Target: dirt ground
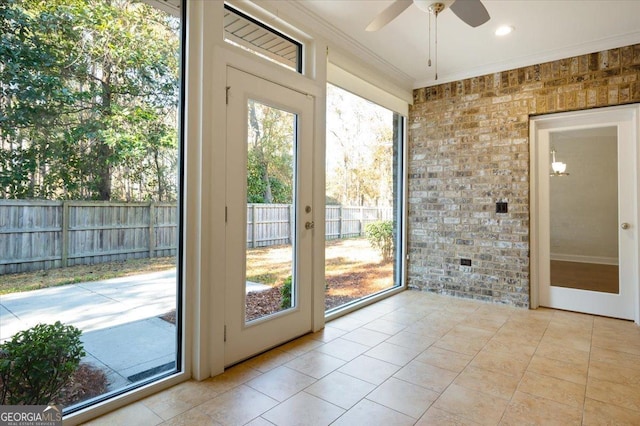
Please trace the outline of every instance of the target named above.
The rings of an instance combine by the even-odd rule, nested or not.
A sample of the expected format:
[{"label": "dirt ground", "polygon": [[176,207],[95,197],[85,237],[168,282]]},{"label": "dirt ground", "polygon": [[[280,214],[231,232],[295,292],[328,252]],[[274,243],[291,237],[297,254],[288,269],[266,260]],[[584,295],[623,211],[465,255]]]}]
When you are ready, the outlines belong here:
[{"label": "dirt ground", "polygon": [[[325,309],[329,310],[389,288],[393,286],[393,261],[383,262],[378,251],[372,248],[366,239],[329,240],[326,244],[325,257],[326,294]],[[268,284],[282,282],[290,272],[291,255],[289,246],[277,246],[279,247],[249,250],[247,260],[247,279]],[[276,285],[271,290],[248,293],[246,303],[247,320],[250,320],[279,311],[281,302],[280,285]]]},{"label": "dirt ground", "polygon": [[389,288],[393,286],[393,261],[383,262],[379,252],[371,247],[367,239],[352,239],[327,242],[325,254],[326,297],[325,308],[329,310],[341,305],[367,296]]},{"label": "dirt ground", "polygon": [[[327,242],[325,254],[326,296],[324,309],[329,310],[389,288],[393,286],[393,262],[382,262],[379,253],[371,247],[366,239],[350,239]],[[281,282],[289,275],[291,259],[289,246],[274,247],[249,250],[247,254],[247,280],[273,285],[271,289],[258,292],[248,292],[246,300],[246,317],[249,321],[280,311],[282,301]],[[161,318],[175,324],[175,312],[171,311]]]}]

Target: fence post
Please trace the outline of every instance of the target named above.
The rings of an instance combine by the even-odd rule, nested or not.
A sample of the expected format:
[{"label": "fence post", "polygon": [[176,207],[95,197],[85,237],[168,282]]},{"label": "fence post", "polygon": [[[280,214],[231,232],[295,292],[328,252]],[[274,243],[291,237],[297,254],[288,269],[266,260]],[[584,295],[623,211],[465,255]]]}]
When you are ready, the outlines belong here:
[{"label": "fence post", "polygon": [[149,258],[154,257],[155,251],[155,206],[154,202],[150,202],[149,205],[149,239],[148,237],[149,243]]},{"label": "fence post", "polygon": [[62,226],[61,245],[62,243],[61,252],[61,267],[67,267],[68,265],[69,234],[69,201],[64,200],[62,204]]},{"label": "fence post", "polygon": [[360,206],[360,220],[359,224],[360,230],[359,236],[363,236],[364,234],[364,211],[362,206]]},{"label": "fence post", "polygon": [[256,248],[256,204],[252,204],[251,207],[252,215],[251,213],[252,221],[252,242],[251,246],[252,248]]},{"label": "fence post", "polygon": [[289,215],[289,243],[293,245],[293,240],[294,230],[293,225],[294,227],[294,217],[293,204],[290,204],[288,209]]},{"label": "fence post", "polygon": [[342,239],[343,235],[343,207],[344,206],[340,205],[338,215],[339,213],[338,224],[338,238],[341,239]]}]

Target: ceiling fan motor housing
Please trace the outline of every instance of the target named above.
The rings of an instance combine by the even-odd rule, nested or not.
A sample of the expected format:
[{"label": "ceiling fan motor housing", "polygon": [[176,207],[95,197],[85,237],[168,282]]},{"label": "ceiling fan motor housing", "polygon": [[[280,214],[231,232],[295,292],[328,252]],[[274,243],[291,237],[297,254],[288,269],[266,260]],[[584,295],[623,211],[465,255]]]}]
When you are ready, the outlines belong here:
[{"label": "ceiling fan motor housing", "polygon": [[414,4],[422,11],[436,15],[452,5],[455,0],[445,0],[441,1],[427,0],[413,0]]}]

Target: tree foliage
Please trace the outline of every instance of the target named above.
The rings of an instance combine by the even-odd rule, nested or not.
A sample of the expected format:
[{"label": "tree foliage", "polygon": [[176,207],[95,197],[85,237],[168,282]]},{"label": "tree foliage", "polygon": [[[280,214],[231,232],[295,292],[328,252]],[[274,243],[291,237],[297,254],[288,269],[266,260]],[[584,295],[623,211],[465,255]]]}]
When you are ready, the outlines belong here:
[{"label": "tree foliage", "polygon": [[130,201],[148,199],[163,201],[175,199],[177,155],[177,110],[179,91],[179,52],[178,20],[146,4],[127,0],[4,0],[0,5],[0,198],[93,199]]},{"label": "tree foliage", "polygon": [[247,203],[291,203],[293,191],[293,155],[295,137],[294,133],[295,115],[279,109],[250,100],[248,104],[248,147],[247,170]]},{"label": "tree foliage", "polygon": [[393,200],[393,113],[381,107],[332,85],[327,86],[327,152],[331,153],[327,158],[327,173],[326,177],[327,195],[345,205],[370,206],[392,206]]}]

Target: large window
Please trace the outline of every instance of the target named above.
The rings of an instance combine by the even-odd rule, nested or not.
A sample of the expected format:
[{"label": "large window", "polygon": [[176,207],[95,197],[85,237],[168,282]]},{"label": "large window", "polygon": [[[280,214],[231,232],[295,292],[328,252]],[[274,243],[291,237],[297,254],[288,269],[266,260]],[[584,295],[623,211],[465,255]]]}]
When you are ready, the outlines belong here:
[{"label": "large window", "polygon": [[404,118],[396,113],[333,85],[329,84],[327,88],[326,233],[325,262],[326,290],[326,310],[330,312],[363,299],[401,285],[402,261],[402,171]]},{"label": "large window", "polygon": [[65,414],[181,370],[179,296],[180,212],[180,61],[181,20],[147,3],[130,0],[4,0],[0,5],[0,338],[3,358],[12,361],[0,363],[0,404],[62,404]]}]

